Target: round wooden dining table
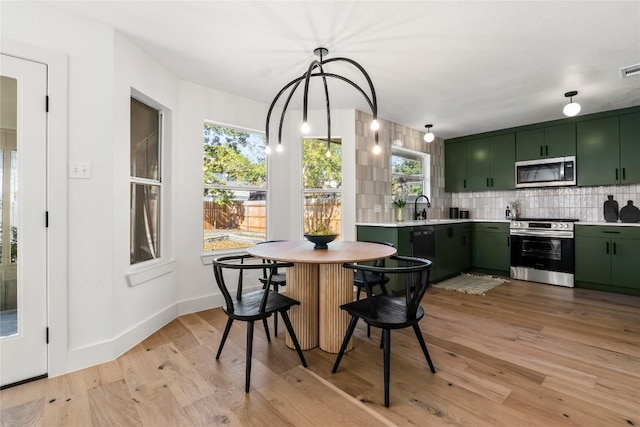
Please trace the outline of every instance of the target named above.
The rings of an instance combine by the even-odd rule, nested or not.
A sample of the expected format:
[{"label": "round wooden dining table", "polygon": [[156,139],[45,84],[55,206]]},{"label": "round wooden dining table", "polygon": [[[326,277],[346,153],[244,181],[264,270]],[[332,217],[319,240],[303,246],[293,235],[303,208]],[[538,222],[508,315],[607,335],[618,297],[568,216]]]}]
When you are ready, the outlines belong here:
[{"label": "round wooden dining table", "polygon": [[[330,353],[338,353],[350,320],[348,314],[339,308],[354,299],[353,282],[353,271],[343,267],[343,263],[370,261],[390,257],[396,253],[396,249],[390,246],[368,242],[346,241],[335,241],[328,244],[328,249],[314,249],[314,244],[308,241],[279,241],[265,243],[248,248],[247,252],[251,255],[269,260],[293,262],[294,266],[287,269],[287,295],[302,304],[291,308],[289,315],[300,345],[303,350],[310,349],[318,346],[323,350]],[[286,343],[289,348],[295,347],[287,334]],[[352,340],[346,350],[354,348]]]}]

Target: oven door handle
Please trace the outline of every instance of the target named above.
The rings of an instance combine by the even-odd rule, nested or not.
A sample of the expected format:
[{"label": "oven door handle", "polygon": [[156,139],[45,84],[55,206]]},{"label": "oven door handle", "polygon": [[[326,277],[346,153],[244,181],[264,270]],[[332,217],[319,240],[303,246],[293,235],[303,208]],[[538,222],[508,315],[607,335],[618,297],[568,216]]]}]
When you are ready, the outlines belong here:
[{"label": "oven door handle", "polygon": [[530,230],[511,230],[509,235],[516,236],[521,236],[528,237],[526,236],[537,237],[562,238],[574,239],[574,233],[570,231],[560,231]]}]

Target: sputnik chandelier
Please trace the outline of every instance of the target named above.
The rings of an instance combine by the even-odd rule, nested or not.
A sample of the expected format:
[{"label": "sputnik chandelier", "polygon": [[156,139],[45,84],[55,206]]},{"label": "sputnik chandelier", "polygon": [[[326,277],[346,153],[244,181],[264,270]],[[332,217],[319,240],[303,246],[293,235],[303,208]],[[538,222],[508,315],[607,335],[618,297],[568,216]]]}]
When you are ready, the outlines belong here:
[{"label": "sputnik chandelier", "polygon": [[[377,117],[377,101],[374,86],[368,74],[363,67],[351,59],[339,57],[328,59],[323,59],[328,53],[328,49],[320,47],[314,50],[314,54],[320,58],[319,60],[314,59],[308,67],[306,73],[285,85],[277,94],[271,104],[266,119],[266,141],[265,154],[271,154],[269,131],[271,115],[276,104],[280,98],[285,92],[289,91],[283,106],[278,129],[278,143],[275,151],[283,151],[281,138],[283,125],[287,109],[292,97],[300,85],[304,80],[303,111],[303,122],[301,126],[302,134],[310,133],[310,127],[307,120],[308,116],[308,97],[310,78],[321,77],[323,82],[326,102],[327,132],[327,156],[330,157],[331,127],[330,101],[327,81],[327,77],[333,78],[344,81],[352,86],[363,95],[369,106],[373,117],[370,127],[374,132],[375,138],[375,144],[373,151],[376,155],[381,151],[378,141],[378,130],[380,126]],[[352,65],[360,71],[368,83],[369,95],[358,84],[343,76],[325,71],[325,65],[335,62],[345,62]]]}]

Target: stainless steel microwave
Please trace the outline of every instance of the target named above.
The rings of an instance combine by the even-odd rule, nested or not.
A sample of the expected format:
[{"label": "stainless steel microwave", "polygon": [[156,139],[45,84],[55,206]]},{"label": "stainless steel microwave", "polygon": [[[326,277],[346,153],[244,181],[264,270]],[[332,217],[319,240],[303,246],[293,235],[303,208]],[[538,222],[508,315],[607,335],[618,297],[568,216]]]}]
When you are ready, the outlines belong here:
[{"label": "stainless steel microwave", "polygon": [[563,157],[540,159],[535,160],[519,161],[515,163],[515,178],[516,188],[544,187],[565,186],[576,186],[576,156]]}]

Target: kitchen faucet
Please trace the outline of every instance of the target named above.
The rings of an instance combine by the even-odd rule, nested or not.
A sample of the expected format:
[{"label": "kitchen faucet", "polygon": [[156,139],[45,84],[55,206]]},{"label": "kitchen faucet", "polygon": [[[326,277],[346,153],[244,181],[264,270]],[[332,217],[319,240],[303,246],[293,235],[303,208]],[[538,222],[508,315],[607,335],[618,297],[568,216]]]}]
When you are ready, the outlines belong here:
[{"label": "kitchen faucet", "polygon": [[[417,209],[417,204],[419,199],[421,198],[425,198],[427,202],[427,208],[430,208],[430,203],[429,199],[426,195],[422,194],[418,196],[417,196],[414,202],[414,220],[418,220],[419,219],[419,215]],[[426,219],[426,210],[425,212],[425,216],[423,219],[427,220]]]}]

